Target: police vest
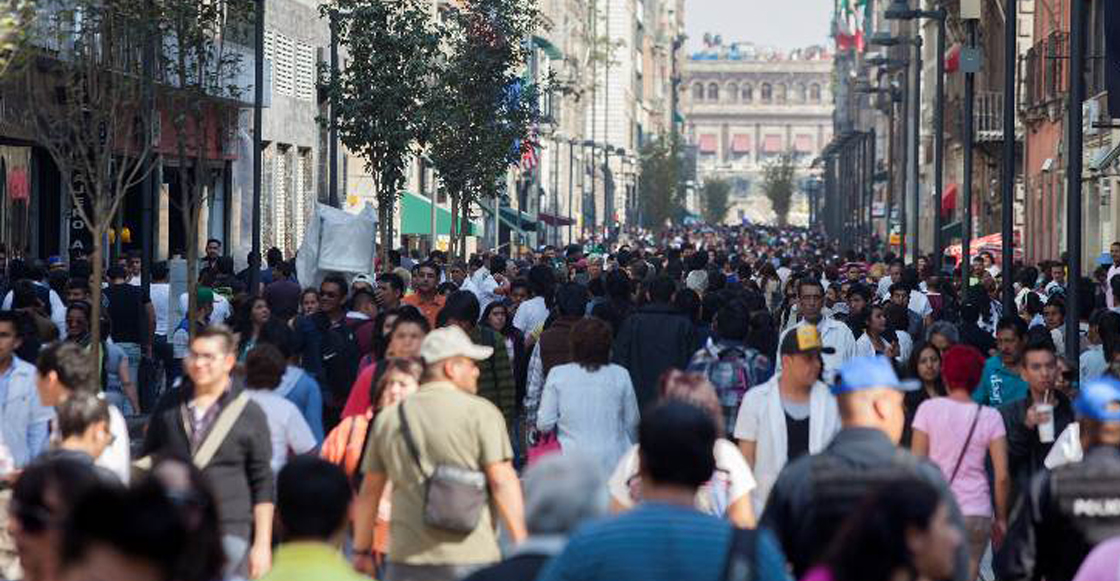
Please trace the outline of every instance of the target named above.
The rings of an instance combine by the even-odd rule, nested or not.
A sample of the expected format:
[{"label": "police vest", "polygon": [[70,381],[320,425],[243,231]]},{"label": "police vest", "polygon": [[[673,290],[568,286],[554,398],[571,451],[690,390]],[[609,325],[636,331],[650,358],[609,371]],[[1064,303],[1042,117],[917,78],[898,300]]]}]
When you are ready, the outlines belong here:
[{"label": "police vest", "polygon": [[1114,464],[1103,466],[1088,459],[1081,463],[1061,468],[1052,472],[1050,479],[1050,497],[1054,511],[1060,516],[1060,523],[1054,523],[1058,528],[1054,530],[1056,541],[1071,544],[1063,548],[1079,552],[1084,556],[1093,546],[1106,539],[1120,535],[1120,472]]}]

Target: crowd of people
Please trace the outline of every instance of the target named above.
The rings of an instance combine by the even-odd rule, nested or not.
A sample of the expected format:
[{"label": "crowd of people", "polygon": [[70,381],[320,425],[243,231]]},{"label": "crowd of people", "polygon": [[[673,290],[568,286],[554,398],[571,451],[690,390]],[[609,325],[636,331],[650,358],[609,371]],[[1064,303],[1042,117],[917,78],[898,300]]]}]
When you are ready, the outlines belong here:
[{"label": "crowd of people", "polygon": [[[987,252],[959,269],[937,272],[928,256],[912,264],[888,252],[841,251],[813,230],[759,227],[692,227],[630,237],[626,243],[549,246],[517,258],[483,251],[465,261],[393,251],[373,273],[320,273],[311,281],[297,280],[292,261],[270,248],[260,275],[238,271],[218,240],[209,240],[190,295],[172,296],[168,263],[150,264],[150,284],[141,285],[142,259],[134,253],[113,261],[99,281],[85,258],[0,261],[0,579],[39,581],[215,581],[231,579],[535,580],[787,580],[827,581],[1117,579],[1120,568],[1120,308],[1120,242],[1112,246],[1112,261],[1078,284],[1081,321],[1065,321],[1068,272],[1059,260],[1002,272]],[[1078,329],[1080,360],[1064,359],[1067,322]],[[998,300],[1005,280],[1015,284],[1013,313]]]}]

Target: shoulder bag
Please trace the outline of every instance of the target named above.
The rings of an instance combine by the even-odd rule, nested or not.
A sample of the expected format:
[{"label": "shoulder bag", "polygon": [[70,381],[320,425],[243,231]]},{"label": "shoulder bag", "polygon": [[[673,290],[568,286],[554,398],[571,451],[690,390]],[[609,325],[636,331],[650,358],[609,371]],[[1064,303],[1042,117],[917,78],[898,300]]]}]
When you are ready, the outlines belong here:
[{"label": "shoulder bag", "polygon": [[423,480],[424,490],[424,523],[429,526],[451,532],[466,534],[473,532],[478,525],[482,511],[488,503],[487,484],[485,474],[480,471],[448,464],[437,464],[430,476],[424,470],[418,449],[412,435],[402,401],[398,407],[402,436]]},{"label": "shoulder bag", "polygon": [[723,572],[721,579],[725,581],[750,581],[755,578],[757,571],[757,546],[758,538],[756,530],[748,529],[733,528]]},{"label": "shoulder bag", "polygon": [[959,454],[948,482],[949,485],[951,485],[958,473],[965,455],[974,433],[982,408],[981,404],[977,404],[977,408],[964,444]]}]

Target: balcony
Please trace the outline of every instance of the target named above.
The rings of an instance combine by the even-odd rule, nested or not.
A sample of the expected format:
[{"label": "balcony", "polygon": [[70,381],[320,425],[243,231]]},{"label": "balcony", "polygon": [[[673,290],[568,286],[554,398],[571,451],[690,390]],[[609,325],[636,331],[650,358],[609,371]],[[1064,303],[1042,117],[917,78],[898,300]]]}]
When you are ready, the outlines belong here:
[{"label": "balcony", "polygon": [[[1004,93],[992,91],[982,91],[975,94],[974,113],[974,127],[975,133],[974,138],[976,143],[1003,141]],[[1020,119],[1016,119],[1015,128],[1015,140],[1023,140],[1023,132]]]},{"label": "balcony", "polygon": [[1064,32],[1055,31],[1034,45],[1023,58],[1024,62],[1025,82],[1024,109],[1037,116],[1039,110],[1061,99],[1065,92],[1067,85],[1066,81],[1069,49],[1069,34]]}]

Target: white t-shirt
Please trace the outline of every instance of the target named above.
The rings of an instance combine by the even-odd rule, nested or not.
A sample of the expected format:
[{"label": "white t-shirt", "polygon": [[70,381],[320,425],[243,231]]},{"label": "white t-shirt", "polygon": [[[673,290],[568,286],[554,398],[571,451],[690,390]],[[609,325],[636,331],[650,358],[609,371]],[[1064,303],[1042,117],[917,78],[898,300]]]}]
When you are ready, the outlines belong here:
[{"label": "white t-shirt", "polygon": [[535,297],[521,303],[517,309],[513,321],[513,325],[523,333],[527,337],[539,332],[550,314],[543,297]]},{"label": "white t-shirt", "polygon": [[[213,306],[213,310],[208,321],[209,325],[223,324],[231,314],[232,310],[230,303],[224,296],[218,293],[214,293]],[[188,312],[188,295],[184,292],[179,296],[180,306],[180,312],[184,314]],[[177,320],[176,325],[179,325]]]},{"label": "white t-shirt", "polygon": [[170,287],[169,283],[150,283],[150,298],[155,314],[155,334],[158,335],[166,336],[168,332],[169,304],[169,297]]},{"label": "white t-shirt", "polygon": [[271,465],[274,474],[278,474],[290,456],[311,452],[317,445],[310,428],[297,407],[287,399],[270,391],[260,390],[248,390],[251,399],[259,405],[265,413],[269,427],[272,446],[272,456]]},{"label": "white t-shirt", "polygon": [[[736,501],[747,496],[757,485],[749,466],[737,447],[727,439],[720,438],[716,441],[713,451],[717,467],[711,479],[697,491],[695,505],[701,512],[726,519],[729,507]],[[608,482],[608,489],[612,499],[625,508],[629,508],[641,501],[641,480],[639,473],[638,446],[634,445],[620,460]]]},{"label": "white t-shirt", "polygon": [[913,291],[910,292],[908,308],[923,318],[932,315],[933,310],[926,294],[920,291]]},{"label": "white t-shirt", "polygon": [[114,473],[124,485],[128,486],[131,471],[130,452],[130,440],[126,420],[116,406],[109,404],[109,430],[114,439],[110,446],[105,449],[95,462],[97,466],[104,468]]}]

